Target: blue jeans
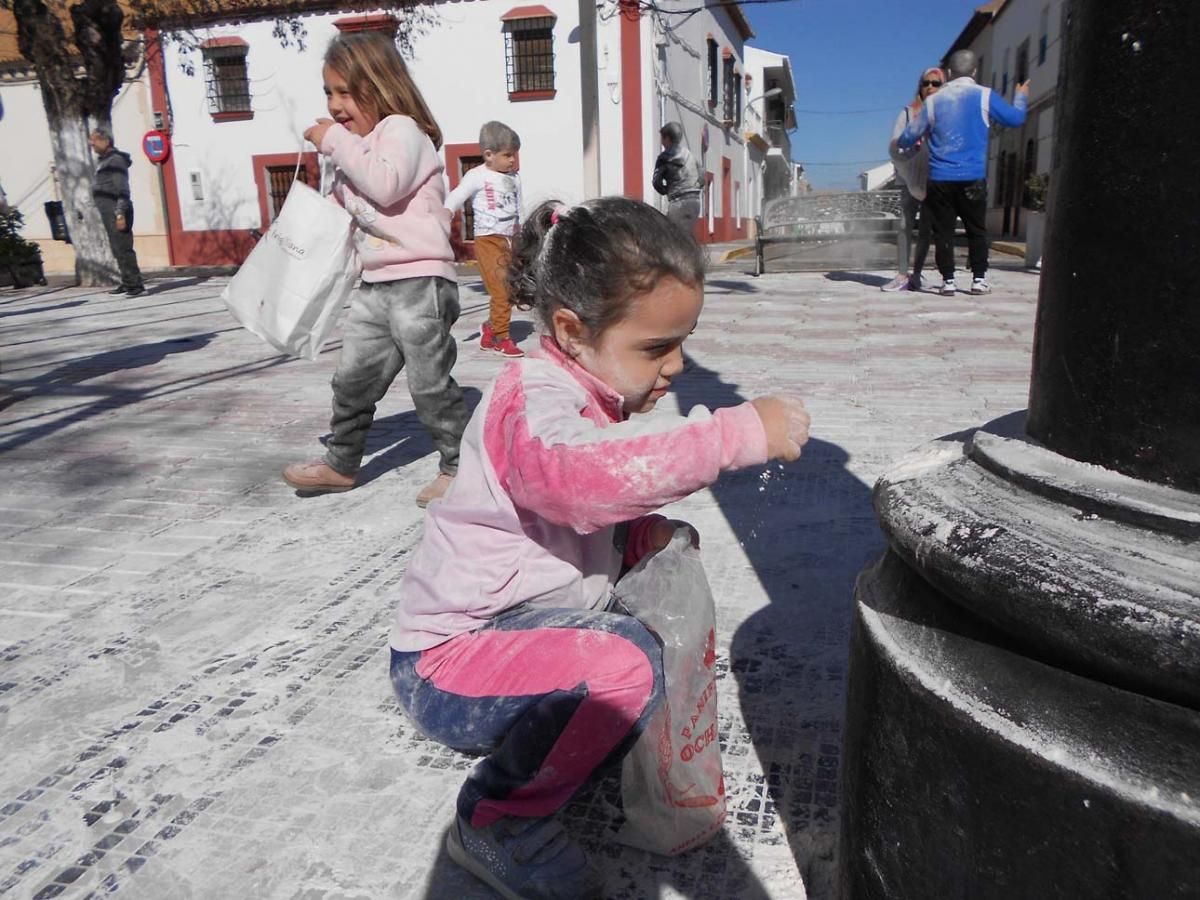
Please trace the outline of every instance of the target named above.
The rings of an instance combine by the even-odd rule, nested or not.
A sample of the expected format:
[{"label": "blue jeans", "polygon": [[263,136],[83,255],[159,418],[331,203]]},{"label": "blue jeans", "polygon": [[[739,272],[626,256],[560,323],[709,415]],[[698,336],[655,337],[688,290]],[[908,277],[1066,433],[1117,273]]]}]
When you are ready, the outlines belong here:
[{"label": "blue jeans", "polygon": [[456,636],[442,645],[420,652],[392,651],[390,678],[408,716],[426,736],[455,749],[487,753],[468,777],[458,796],[458,814],[478,828],[505,816],[546,817],[558,810],[602,766],[626,755],[664,695],[661,645],[648,629],[630,615],[592,610],[535,608],[525,604],[499,615],[477,631]]}]

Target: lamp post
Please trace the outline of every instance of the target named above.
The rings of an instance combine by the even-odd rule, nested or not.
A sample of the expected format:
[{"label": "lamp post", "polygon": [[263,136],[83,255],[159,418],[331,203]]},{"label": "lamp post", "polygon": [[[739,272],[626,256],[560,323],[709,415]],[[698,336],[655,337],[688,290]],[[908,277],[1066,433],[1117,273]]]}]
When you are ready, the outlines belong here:
[{"label": "lamp post", "polygon": [[[748,114],[755,103],[781,95],[784,90],[780,87],[773,87],[747,102],[745,109]],[[743,134],[743,169],[748,181],[749,165],[749,156],[748,151],[749,141]],[[762,182],[762,172],[758,178],[759,208],[757,212],[761,212]],[[762,116],[765,130],[765,110]],[[756,218],[756,216],[747,216],[747,218]]]}]

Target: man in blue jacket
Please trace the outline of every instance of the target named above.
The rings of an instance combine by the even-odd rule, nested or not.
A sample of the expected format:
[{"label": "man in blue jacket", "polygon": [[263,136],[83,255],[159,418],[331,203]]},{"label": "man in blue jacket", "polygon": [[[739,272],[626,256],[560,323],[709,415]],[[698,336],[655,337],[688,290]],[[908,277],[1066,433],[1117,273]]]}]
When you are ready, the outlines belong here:
[{"label": "man in blue jacket", "polygon": [[949,57],[949,83],[927,98],[922,109],[896,141],[899,149],[908,149],[924,138],[929,141],[929,177],[925,208],[930,215],[934,234],[936,264],[943,277],[942,295],[955,294],[954,231],[956,217],[962,219],[968,237],[969,261],[973,274],[971,294],[987,294],[991,289],[987,281],[988,245],[986,230],[987,187],[986,172],[989,129],[992,122],[1014,128],[1025,122],[1029,82],[1016,86],[1013,106],[991,90],[974,82],[977,63],[974,53],[962,49]]}]

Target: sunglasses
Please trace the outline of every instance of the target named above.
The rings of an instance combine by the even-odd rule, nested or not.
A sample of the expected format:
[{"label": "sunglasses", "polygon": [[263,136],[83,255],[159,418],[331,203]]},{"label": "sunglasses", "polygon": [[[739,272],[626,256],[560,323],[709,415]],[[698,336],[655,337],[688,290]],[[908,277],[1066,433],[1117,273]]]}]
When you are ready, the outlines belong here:
[{"label": "sunglasses", "polygon": [[939,87],[943,85],[943,82],[939,80],[923,80],[919,83],[921,87]]}]

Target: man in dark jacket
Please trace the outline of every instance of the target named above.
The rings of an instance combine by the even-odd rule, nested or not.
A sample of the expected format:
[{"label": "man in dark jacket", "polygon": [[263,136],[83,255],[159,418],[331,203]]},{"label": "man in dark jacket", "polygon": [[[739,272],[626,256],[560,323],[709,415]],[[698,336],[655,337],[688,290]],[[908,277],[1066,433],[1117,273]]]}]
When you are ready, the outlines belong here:
[{"label": "man in dark jacket", "polygon": [[691,153],[682,143],[683,132],[679,123],[671,122],[663,126],[660,133],[664,149],[657,159],[652,179],[652,185],[657,192],[668,197],[668,218],[691,235],[700,213],[700,200],[703,183],[699,164]]},{"label": "man in dark jacket", "polygon": [[120,269],[121,283],[109,293],[136,296],[145,291],[134,248],[133,233],[133,206],[131,200],[128,172],[131,160],[128,154],[115,149],[111,134],[105,128],[95,128],[88,139],[98,159],[94,178],[93,197],[108,235],[111,249]]}]

